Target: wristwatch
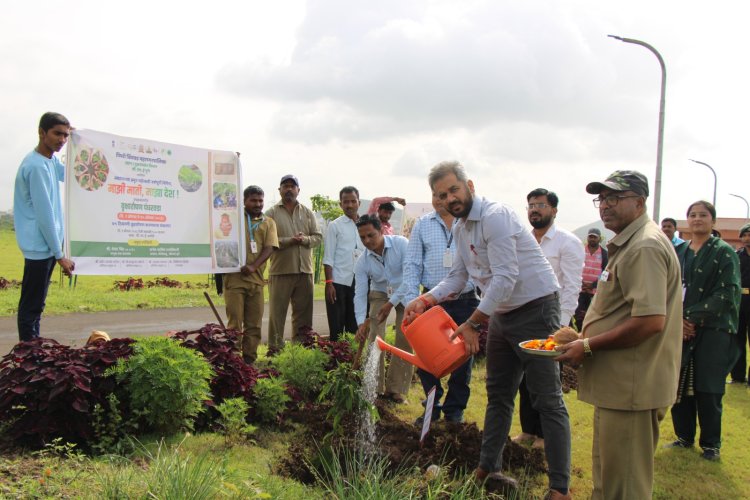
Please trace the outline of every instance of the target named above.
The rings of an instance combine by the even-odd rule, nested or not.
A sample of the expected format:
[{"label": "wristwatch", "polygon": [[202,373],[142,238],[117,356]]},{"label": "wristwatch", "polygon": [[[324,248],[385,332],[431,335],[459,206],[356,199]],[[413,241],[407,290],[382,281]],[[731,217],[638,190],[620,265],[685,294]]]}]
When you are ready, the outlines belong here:
[{"label": "wristwatch", "polygon": [[587,357],[592,357],[593,353],[590,347],[589,342],[589,338],[584,338],[583,340],[584,356]]},{"label": "wristwatch", "polygon": [[470,325],[471,328],[477,332],[480,332],[481,326],[482,326],[481,323],[469,319],[465,322]]}]

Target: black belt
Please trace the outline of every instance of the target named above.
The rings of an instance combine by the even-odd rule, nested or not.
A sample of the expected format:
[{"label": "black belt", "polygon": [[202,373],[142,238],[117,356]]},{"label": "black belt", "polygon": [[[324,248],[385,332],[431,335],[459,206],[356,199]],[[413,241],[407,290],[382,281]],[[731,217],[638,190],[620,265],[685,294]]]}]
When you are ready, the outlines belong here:
[{"label": "black belt", "polygon": [[473,290],[470,291],[465,293],[458,296],[456,300],[463,300],[478,299],[476,292]]},{"label": "black belt", "polygon": [[510,311],[500,314],[505,315],[512,314],[526,310],[550,300],[554,299],[557,300],[559,296],[559,292],[556,291],[548,295],[534,299]]}]

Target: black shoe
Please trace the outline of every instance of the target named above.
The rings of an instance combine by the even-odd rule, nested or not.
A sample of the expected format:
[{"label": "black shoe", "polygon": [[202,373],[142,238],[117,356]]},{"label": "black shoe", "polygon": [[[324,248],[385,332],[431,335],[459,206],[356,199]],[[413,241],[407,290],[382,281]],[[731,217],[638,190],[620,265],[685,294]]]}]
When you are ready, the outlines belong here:
[{"label": "black shoe", "polygon": [[707,449],[704,449],[700,457],[710,461],[719,461],[720,459],[720,453],[719,449],[709,448],[705,448]]},{"label": "black shoe", "polygon": [[664,448],[688,448],[688,449],[693,447],[693,443],[689,443],[678,438],[677,440],[664,446]]},{"label": "black shoe", "polygon": [[745,384],[746,382],[746,380],[742,379],[731,379],[727,381],[727,384]]},{"label": "black shoe", "polygon": [[487,491],[492,492],[502,493],[507,495],[511,495],[518,492],[519,484],[515,479],[505,475],[500,472],[487,473],[478,468],[475,472],[475,480],[487,490]]},{"label": "black shoe", "polygon": [[[413,425],[420,429],[423,427],[424,421],[424,416],[420,416],[416,418]],[[436,421],[440,419],[440,415],[434,415],[431,419],[431,423],[433,423]]]}]

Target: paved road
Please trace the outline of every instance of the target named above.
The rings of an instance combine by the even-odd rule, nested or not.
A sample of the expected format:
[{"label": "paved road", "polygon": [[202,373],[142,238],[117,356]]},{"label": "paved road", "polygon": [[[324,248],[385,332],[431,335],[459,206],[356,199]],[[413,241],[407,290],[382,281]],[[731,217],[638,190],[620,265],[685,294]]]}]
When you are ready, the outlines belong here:
[{"label": "paved road", "polygon": [[[209,307],[194,307],[192,308],[157,309],[66,314],[62,315],[46,315],[42,316],[41,331],[43,336],[54,339],[61,343],[76,346],[82,346],[93,329],[107,332],[112,338],[162,334],[170,330],[195,330],[208,323],[217,323],[216,318]],[[6,354],[18,342],[16,316],[0,318],[0,355]],[[327,319],[324,300],[314,301],[313,329],[323,335],[327,335],[328,331]],[[267,341],[268,325],[268,303],[263,320],[262,334],[263,342]],[[291,338],[291,307],[286,320],[285,338]],[[226,314],[220,306],[221,319],[226,323]]]}]

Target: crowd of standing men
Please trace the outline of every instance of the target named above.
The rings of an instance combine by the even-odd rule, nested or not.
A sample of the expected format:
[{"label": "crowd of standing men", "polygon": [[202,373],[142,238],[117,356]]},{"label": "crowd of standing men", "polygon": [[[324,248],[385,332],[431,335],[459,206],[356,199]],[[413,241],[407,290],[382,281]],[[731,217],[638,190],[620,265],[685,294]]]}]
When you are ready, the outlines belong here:
[{"label": "crowd of standing men", "polygon": [[[653,457],[659,437],[659,425],[671,405],[677,441],[669,446],[691,447],[700,421],[702,458],[719,459],[721,408],[724,380],[745,341],[733,338],[738,330],[741,288],[739,258],[746,259],[750,241],[750,224],[740,230],[745,248],[736,253],[711,232],[717,216],[711,203],[700,201],[690,206],[686,215],[694,238],[686,243],[669,232],[670,218],[662,230],[647,216],[648,181],[637,171],[616,171],[605,180],[587,185],[605,227],[616,235],[604,248],[598,228],[590,228],[585,246],[575,236],[554,224],[559,201],[555,192],[540,188],[527,194],[529,231],[511,207],[479,196],[462,166],[455,161],[436,164],[428,176],[434,211],[419,217],[408,239],[394,234],[388,220],[400,198],[379,198],[361,218],[359,192],[353,185],[342,188],[338,199],[345,214],[330,223],[325,238],[325,294],[331,336],[335,339],[344,331],[355,331],[360,340],[383,336],[389,312],[396,310],[396,347],[410,350],[401,330],[402,317],[408,323],[428,308],[440,303],[456,322],[469,354],[479,352],[479,330],[488,325],[487,358],[487,401],[482,448],[475,474],[478,480],[514,485],[515,481],[501,472],[501,456],[513,415],[515,397],[520,388],[522,434],[513,439],[543,448],[549,467],[549,498],[569,498],[571,444],[570,425],[560,385],[560,361],[578,368],[580,399],[594,405],[593,498],[650,498],[653,484]],[[297,201],[299,182],[291,175],[281,178],[282,201],[274,208],[290,219],[279,239],[298,252],[289,260],[311,262],[310,249],[320,242],[320,231]],[[432,374],[417,370],[425,392],[437,388],[432,418],[461,422],[468,402],[472,358],[448,377],[446,391]],[[560,355],[553,360],[525,354],[517,344],[526,339],[543,338],[569,323],[582,331],[579,339],[559,348]],[[404,401],[411,381],[413,367],[395,358],[386,373],[381,360],[377,393],[396,402]],[[311,284],[312,270],[301,263],[282,280]],[[294,307],[294,287],[287,286],[281,295],[284,314],[290,299]],[[271,302],[277,297],[273,290],[277,274],[270,273]],[[746,382],[743,362],[735,380]],[[283,243],[270,257],[283,254]],[[311,302],[312,292],[298,295]],[[303,312],[309,302],[297,306]]]},{"label": "crowd of standing men", "polygon": [[[659,425],[671,405],[676,440],[670,447],[692,448],[699,423],[701,456],[712,461],[720,458],[722,398],[728,373],[734,383],[747,383],[745,348],[750,310],[750,223],[739,230],[743,247],[737,252],[713,233],[717,213],[711,203],[701,200],[688,206],[687,219],[693,237],[687,242],[675,236],[676,221],[665,218],[661,228],[650,220],[645,209],[649,190],[647,179],[638,171],[616,171],[603,181],[586,185],[605,227],[616,234],[603,248],[599,229],[590,229],[585,247],[575,236],[555,224],[559,201],[556,193],[539,187],[526,195],[529,230],[510,206],[477,195],[472,181],[458,162],[441,162],[427,175],[434,211],[419,217],[409,239],[394,234],[389,219],[401,197],[375,198],[366,215],[359,217],[359,191],[351,185],[340,189],[339,201],[344,214],[329,225],[325,238],[325,295],[331,337],[335,340],[344,331],[355,332],[360,341],[383,335],[390,311],[396,311],[396,347],[411,350],[400,327],[439,303],[459,326],[453,336],[463,338],[469,356],[479,352],[479,332],[487,326],[487,400],[482,447],[475,474],[478,480],[516,483],[501,472],[502,451],[510,429],[516,395],[520,389],[522,434],[513,439],[543,448],[548,464],[549,490],[546,498],[569,498],[571,437],[568,413],[562,396],[559,361],[578,368],[578,398],[594,405],[593,498],[650,498],[653,484],[653,458],[659,436]],[[294,175],[284,175],[279,184],[280,201],[264,212],[264,190],[254,185],[244,190],[246,260],[238,271],[223,278],[229,327],[243,332],[242,351],[245,362],[254,363],[260,341],[266,268],[269,262],[269,351],[282,348],[286,313],[291,303],[293,338],[313,321],[313,249],[324,240],[313,212],[298,201],[300,182]],[[45,113],[39,123],[39,144],[21,163],[16,180],[14,206],[16,235],[25,260],[18,319],[20,341],[37,337],[51,272],[57,262],[68,276],[75,266],[62,252],[62,210],[59,187],[65,169],[53,154],[61,149],[70,134],[70,123],[58,113]],[[461,422],[468,401],[472,364],[471,358],[448,377],[446,392],[432,373],[417,371],[425,392],[437,388],[432,418]],[[412,379],[412,366],[395,358],[386,372],[381,358],[378,391],[382,397],[403,403]],[[555,359],[529,355],[518,346],[521,341],[544,338],[569,323],[580,329],[579,339],[559,347]]]}]

